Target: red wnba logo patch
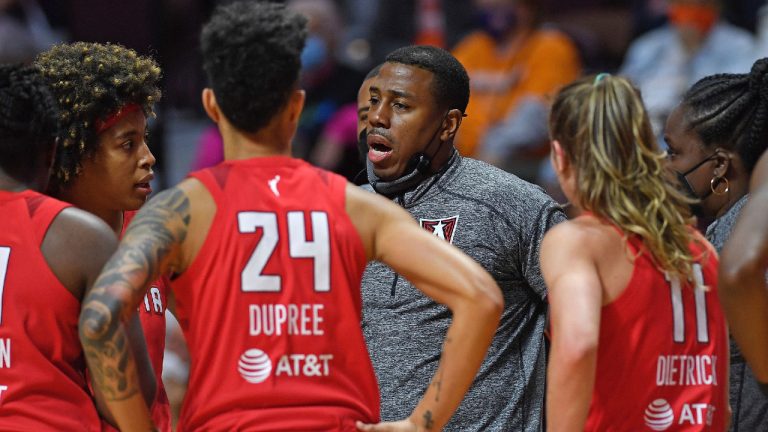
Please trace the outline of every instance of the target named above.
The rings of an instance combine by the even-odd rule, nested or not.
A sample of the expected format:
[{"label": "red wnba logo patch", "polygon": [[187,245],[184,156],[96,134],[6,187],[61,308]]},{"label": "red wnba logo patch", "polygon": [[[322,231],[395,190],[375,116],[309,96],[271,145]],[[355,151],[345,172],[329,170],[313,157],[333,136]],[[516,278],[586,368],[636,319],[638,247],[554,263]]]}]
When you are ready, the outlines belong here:
[{"label": "red wnba logo patch", "polygon": [[452,217],[440,219],[419,219],[420,225],[425,229],[437,237],[447,241],[452,244],[453,239],[459,217],[458,215]]}]

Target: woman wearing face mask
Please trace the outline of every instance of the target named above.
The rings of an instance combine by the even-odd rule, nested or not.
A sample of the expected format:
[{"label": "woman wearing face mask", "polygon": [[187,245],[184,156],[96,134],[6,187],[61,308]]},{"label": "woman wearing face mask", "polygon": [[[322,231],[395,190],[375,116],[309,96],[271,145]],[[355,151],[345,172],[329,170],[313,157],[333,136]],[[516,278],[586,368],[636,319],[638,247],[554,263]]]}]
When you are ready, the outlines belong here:
[{"label": "woman wearing face mask", "polygon": [[[59,102],[63,134],[59,139],[49,193],[103,219],[121,237],[134,213],[144,204],[152,190],[150,184],[154,176],[152,170],[155,160],[146,143],[147,117],[153,114],[153,107],[161,95],[159,87],[160,69],[153,59],[137,55],[135,51],[116,45],[77,42],[72,44],[58,45],[39,55],[35,61]],[[166,278],[161,278],[151,284],[139,312],[150,361],[156,375],[157,389],[151,410],[154,423],[162,431],[170,431],[170,408],[161,379],[165,336]],[[98,370],[90,375],[97,380]]]},{"label": "woman wearing face mask", "polygon": [[[699,81],[685,94],[681,103],[672,111],[665,128],[665,138],[669,147],[668,152],[669,166],[677,173],[682,188],[699,201],[695,208],[699,216],[713,221],[706,230],[707,238],[720,252],[748,198],[749,179],[755,164],[768,145],[768,59],[761,59],[754,64],[749,74],[723,74],[706,77]],[[752,373],[736,345],[732,341],[730,378],[733,431],[750,431],[765,430],[768,413],[768,397],[762,394]]]}]

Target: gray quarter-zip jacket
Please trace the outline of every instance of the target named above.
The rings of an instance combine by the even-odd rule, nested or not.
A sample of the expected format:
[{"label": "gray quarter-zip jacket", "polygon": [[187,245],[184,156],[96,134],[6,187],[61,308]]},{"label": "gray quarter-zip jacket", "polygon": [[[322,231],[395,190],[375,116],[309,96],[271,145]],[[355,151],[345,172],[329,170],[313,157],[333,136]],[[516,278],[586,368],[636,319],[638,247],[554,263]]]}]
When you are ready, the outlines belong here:
[{"label": "gray quarter-zip jacket", "polygon": [[[493,166],[454,154],[446,168],[394,200],[412,214],[422,227],[456,246],[480,263],[494,278],[502,290],[505,304],[501,322],[485,360],[471,388],[445,430],[450,431],[539,431],[543,428],[546,361],[544,333],[547,311],[546,290],[539,266],[540,245],[546,229],[566,219],[559,206],[539,188]],[[362,280],[364,334],[380,386],[382,420],[396,420],[408,416],[424,393],[437,367],[443,341],[452,318],[449,310],[426,297],[406,280],[381,263],[375,262],[368,265]]]}]

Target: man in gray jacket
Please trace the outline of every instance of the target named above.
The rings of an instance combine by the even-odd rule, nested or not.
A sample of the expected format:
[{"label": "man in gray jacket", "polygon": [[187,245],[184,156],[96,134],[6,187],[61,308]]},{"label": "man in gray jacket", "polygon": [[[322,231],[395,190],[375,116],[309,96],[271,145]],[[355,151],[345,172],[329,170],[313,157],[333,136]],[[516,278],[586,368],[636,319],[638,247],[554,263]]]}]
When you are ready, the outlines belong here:
[{"label": "man in gray jacket", "polygon": [[[469,98],[469,78],[460,63],[448,51],[426,46],[410,46],[393,51],[369,85],[370,103],[367,128],[367,188],[390,198],[410,212],[423,228],[456,246],[480,263],[493,276],[503,292],[505,307],[500,324],[487,356],[469,392],[445,430],[458,431],[537,431],[543,429],[546,359],[544,336],[547,309],[546,290],[539,268],[539,247],[545,231],[565,218],[558,205],[539,188],[485,163],[460,156],[453,146],[453,139],[461,123]],[[397,419],[410,412],[427,386],[437,366],[450,317],[448,310],[424,296],[409,283],[383,264],[374,262],[367,267],[362,283],[364,332],[380,385],[382,419]]]}]

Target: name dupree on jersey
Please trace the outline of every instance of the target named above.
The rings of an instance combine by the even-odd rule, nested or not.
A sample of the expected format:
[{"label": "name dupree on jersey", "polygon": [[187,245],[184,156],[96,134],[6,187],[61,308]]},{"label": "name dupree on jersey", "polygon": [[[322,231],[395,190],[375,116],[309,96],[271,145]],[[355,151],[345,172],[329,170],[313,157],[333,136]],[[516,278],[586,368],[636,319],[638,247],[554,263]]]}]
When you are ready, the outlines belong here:
[{"label": "name dupree on jersey", "polygon": [[346,179],[285,156],[226,162],[190,175],[204,184],[216,203],[216,213],[205,242],[188,270],[171,285],[177,300],[177,313],[190,348],[191,362],[190,383],[180,419],[182,430],[355,430],[354,421],[376,422],[379,414],[379,392],[360,328],[361,314],[360,282],[366,259],[361,239],[345,211]]}]

